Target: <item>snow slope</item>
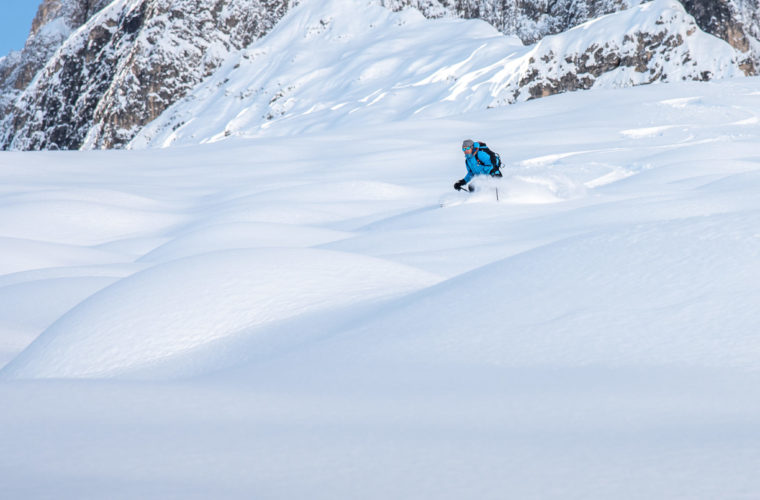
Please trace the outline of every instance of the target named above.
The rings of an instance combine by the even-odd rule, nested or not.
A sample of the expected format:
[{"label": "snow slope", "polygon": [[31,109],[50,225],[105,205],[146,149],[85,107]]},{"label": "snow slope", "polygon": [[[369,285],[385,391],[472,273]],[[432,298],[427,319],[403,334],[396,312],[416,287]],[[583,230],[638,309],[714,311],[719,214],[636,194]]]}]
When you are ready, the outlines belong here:
[{"label": "snow slope", "polygon": [[[297,123],[290,134],[253,139],[234,138],[211,144],[143,151],[11,153],[0,154],[0,340],[4,368],[0,373],[0,485],[7,498],[624,498],[752,498],[760,489],[759,375],[760,225],[760,78],[707,83],[680,83],[566,94],[478,113],[348,126],[304,134]],[[478,193],[451,201],[451,184],[465,173],[458,144],[465,136],[486,140],[506,159],[504,180],[480,183]]]},{"label": "snow slope", "polygon": [[701,31],[677,0],[658,0],[595,19],[559,35],[546,37],[534,45],[525,47],[516,37],[505,37],[484,21],[453,19],[426,20],[416,9],[392,12],[364,0],[305,1],[287,13],[270,34],[233,56],[210,78],[140,131],[130,143],[129,148],[158,147],[218,141],[228,137],[265,137],[278,136],[415,118],[434,118],[475,111],[574,89],[622,87],[661,81],[699,80],[743,76],[737,52],[727,43]]}]

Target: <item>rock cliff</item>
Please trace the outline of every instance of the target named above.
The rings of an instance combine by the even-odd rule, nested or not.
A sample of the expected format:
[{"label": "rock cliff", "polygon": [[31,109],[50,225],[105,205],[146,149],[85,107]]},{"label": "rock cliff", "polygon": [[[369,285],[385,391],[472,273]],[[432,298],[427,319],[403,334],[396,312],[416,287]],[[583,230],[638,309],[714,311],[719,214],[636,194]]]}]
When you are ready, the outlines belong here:
[{"label": "rock cliff", "polygon": [[[271,29],[288,8],[288,2],[280,0],[116,0],[92,16],[82,5],[90,2],[60,0],[45,2],[40,9],[39,19],[55,18],[47,26],[88,18],[76,32],[70,34],[25,89],[21,80],[15,86],[24,90],[14,101],[3,122],[0,146],[4,149],[50,149],[117,148],[122,146],[142,127],[215,70],[230,53],[245,46]],[[73,29],[77,22],[72,22],[66,26]],[[44,46],[49,52],[55,43]]]}]

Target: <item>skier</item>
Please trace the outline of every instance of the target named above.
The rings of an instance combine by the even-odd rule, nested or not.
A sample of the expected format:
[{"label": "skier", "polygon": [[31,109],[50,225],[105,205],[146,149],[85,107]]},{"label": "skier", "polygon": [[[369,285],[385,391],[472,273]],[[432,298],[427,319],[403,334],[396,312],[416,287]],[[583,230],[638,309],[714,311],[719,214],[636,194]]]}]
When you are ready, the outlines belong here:
[{"label": "skier", "polygon": [[[469,183],[474,176],[481,175],[489,175],[493,177],[503,177],[499,169],[500,165],[500,159],[498,154],[493,152],[483,143],[475,142],[471,139],[463,140],[462,149],[465,155],[465,162],[467,173],[465,177],[454,184],[455,190],[463,190],[464,186]],[[470,192],[475,189],[470,185],[466,187]]]}]

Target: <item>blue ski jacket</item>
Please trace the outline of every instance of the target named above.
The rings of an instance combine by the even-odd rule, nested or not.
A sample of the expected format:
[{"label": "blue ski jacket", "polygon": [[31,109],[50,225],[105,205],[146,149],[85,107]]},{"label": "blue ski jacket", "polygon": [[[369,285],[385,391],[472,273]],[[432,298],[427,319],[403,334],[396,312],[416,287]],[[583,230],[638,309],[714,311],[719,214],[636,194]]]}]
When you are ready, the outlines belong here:
[{"label": "blue ski jacket", "polygon": [[[467,174],[464,178],[465,183],[469,183],[473,176],[480,175],[489,175],[493,167],[489,155],[482,151],[477,150],[476,154],[465,154],[465,163],[467,171]],[[479,146],[476,142],[475,147]],[[475,155],[477,155],[477,160],[475,156]],[[479,158],[480,164],[478,161]]]}]

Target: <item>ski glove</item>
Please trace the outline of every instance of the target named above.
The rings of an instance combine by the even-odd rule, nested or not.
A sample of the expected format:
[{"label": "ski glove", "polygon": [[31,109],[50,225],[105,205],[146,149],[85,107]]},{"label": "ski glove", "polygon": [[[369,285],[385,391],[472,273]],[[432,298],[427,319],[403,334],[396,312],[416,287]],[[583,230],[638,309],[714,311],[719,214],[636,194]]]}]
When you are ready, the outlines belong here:
[{"label": "ski glove", "polygon": [[462,188],[466,183],[463,178],[454,184],[454,188],[457,190],[462,190]]}]

